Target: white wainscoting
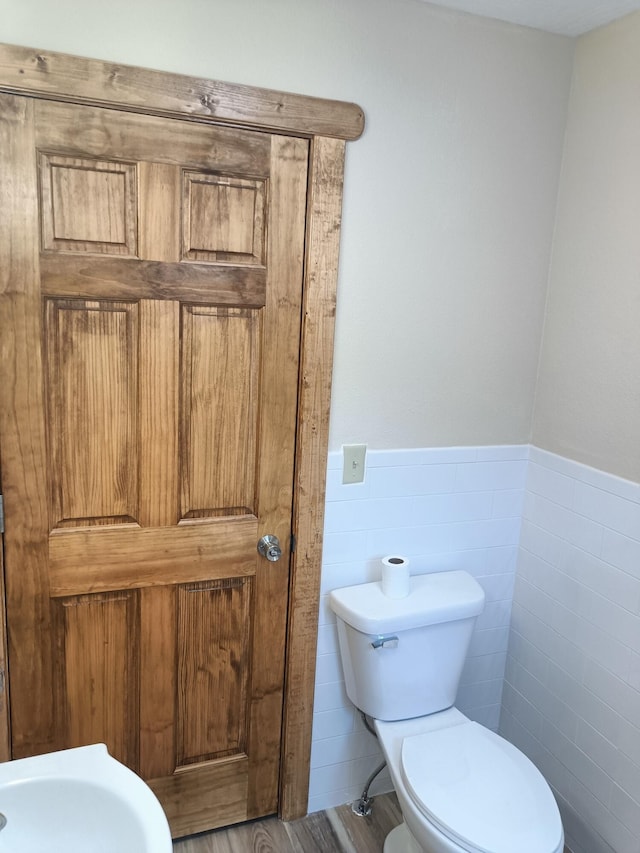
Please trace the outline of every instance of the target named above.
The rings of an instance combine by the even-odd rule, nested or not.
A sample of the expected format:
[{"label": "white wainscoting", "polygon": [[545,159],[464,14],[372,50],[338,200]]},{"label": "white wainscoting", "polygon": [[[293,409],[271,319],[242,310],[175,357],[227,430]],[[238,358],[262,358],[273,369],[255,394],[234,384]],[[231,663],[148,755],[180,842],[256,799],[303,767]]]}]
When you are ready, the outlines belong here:
[{"label": "white wainscoting", "polygon": [[640,849],[640,485],[531,447],[526,489],[500,732],[531,757],[554,788],[561,808],[568,846],[575,853],[638,853]]},{"label": "white wainscoting", "polygon": [[[382,759],[374,737],[367,731],[345,693],[337,643],[335,619],[328,606],[328,592],[335,588],[379,579],[381,558],[391,552],[408,556],[413,574],[464,568],[476,577],[486,592],[486,607],[476,626],[456,705],[467,715],[495,730],[498,726],[529,449],[525,446],[507,446],[368,451],[364,484],[342,485],[342,452],[329,455],[323,565],[309,806],[311,812],[358,799],[368,776]],[[372,787],[371,793],[392,789],[386,771]]]}]

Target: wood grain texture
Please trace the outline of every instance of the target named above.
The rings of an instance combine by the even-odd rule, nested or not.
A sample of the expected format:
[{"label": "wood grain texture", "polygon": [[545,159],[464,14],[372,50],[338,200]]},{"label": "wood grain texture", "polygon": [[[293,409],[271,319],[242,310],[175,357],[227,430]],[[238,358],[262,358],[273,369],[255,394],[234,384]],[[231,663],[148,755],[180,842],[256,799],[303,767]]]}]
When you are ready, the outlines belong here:
[{"label": "wood grain texture", "polygon": [[[290,822],[285,822],[273,817],[174,841],[174,853],[382,853],[385,839],[389,832],[402,822],[402,816],[395,792],[375,795],[372,814],[365,817],[354,815],[349,804],[327,809]],[[563,853],[572,853],[566,846]]]},{"label": "wood grain texture", "polygon": [[[221,139],[232,130],[207,124],[239,121],[245,126],[263,130],[271,128],[271,107],[261,99],[265,90],[252,90],[258,99],[257,109],[243,106],[239,114],[224,118],[226,103],[218,116],[203,101],[204,112],[200,117],[167,82],[166,75],[134,69],[121,69],[107,64],[60,55],[40,54],[27,48],[0,48],[0,90],[12,91],[25,83],[25,90],[33,95],[41,91],[51,100],[38,102],[37,108],[42,117],[57,111],[67,112],[70,120],[57,122],[47,118],[40,123],[48,135],[37,140],[37,147],[71,157],[80,156],[100,158],[105,150],[117,142],[126,153],[125,160],[137,160],[142,157],[139,138],[153,138],[157,144],[152,160],[162,164],[215,169],[216,162],[222,162],[232,148]],[[165,276],[160,262],[150,260],[111,259],[115,263],[125,265],[112,272],[103,266],[98,275],[92,275],[83,259],[68,256],[64,261],[78,261],[75,268],[49,265],[44,275],[43,291],[52,296],[93,299],[105,298],[104,283],[109,282],[111,298],[121,300],[143,298],[176,298],[171,281],[185,275],[175,263]],[[313,683],[309,673],[313,673],[315,640],[310,644],[305,638],[299,649],[295,645],[301,633],[295,629],[287,642],[291,659],[288,701],[298,703],[285,720],[285,743],[291,744],[301,737],[302,751],[298,756],[286,748],[281,762],[284,769],[283,803],[291,802],[290,793],[300,815],[305,810],[309,760],[304,748],[307,723],[310,719]],[[319,406],[318,420],[322,421],[325,398],[328,406],[328,392],[317,395],[302,387],[302,393],[307,395],[307,439],[297,455],[298,470],[307,472],[297,477],[295,487],[304,490],[306,496],[294,509],[294,524],[300,550],[308,556],[306,567],[319,575],[323,500],[324,466],[326,443],[315,443],[311,434],[316,427],[314,404]],[[285,117],[284,129],[307,139],[316,136],[355,138],[362,131],[363,119],[361,111],[352,105],[343,105],[357,131],[345,137],[342,131],[335,133],[335,113],[329,127],[324,120],[316,122],[314,110],[300,109],[291,127],[286,117],[297,111],[295,97],[286,104],[279,102],[275,105],[279,123]],[[236,129],[239,155],[247,166],[238,171],[256,177],[267,177],[271,166],[271,139],[266,135]],[[260,286],[256,274],[264,271],[244,268],[238,294],[231,294],[232,287],[223,278],[227,270],[215,270],[223,305],[264,306],[264,284],[261,299],[254,296]],[[337,236],[329,232],[327,242],[328,259],[324,257],[325,248],[316,224],[316,236],[306,254],[307,282],[319,269],[330,285],[332,274],[334,290],[338,261],[333,256]],[[308,212],[322,221],[326,197],[333,195],[335,178],[330,176],[330,187],[322,185],[326,176],[318,165],[324,158],[316,153],[313,158],[316,163],[309,185]],[[316,332],[303,337],[303,364],[316,368],[320,351],[323,377],[331,374],[332,350],[317,346]],[[22,202],[16,219],[23,230],[1,245],[19,247],[20,264],[31,250],[22,251],[35,207],[31,202],[24,206]],[[161,133],[162,115],[204,119],[204,123],[191,124],[195,142],[181,145],[182,129],[179,122],[172,122]],[[328,328],[334,320],[324,313],[324,290],[311,288],[305,300],[305,323],[314,312],[314,299],[319,298],[320,325]],[[189,301],[207,303],[207,290],[210,285],[208,269],[204,277],[180,283],[193,289],[184,297]],[[28,136],[20,140],[26,183],[31,168]],[[261,706],[266,714],[270,704],[281,701],[281,690],[268,689]],[[331,161],[331,139],[316,138],[313,143],[315,152],[325,151]],[[160,591],[158,587],[144,587],[137,591],[141,601],[155,599]],[[158,638],[149,627],[145,628],[143,618],[141,641],[151,647]],[[228,822],[244,819],[241,808],[224,806],[220,813],[231,815]],[[205,810],[213,794],[208,790],[195,806],[196,813]],[[258,785],[244,780],[245,794],[251,789],[250,799],[256,801]],[[37,256],[32,254],[26,265],[32,268],[32,280],[37,281]],[[198,782],[190,781],[191,788],[183,787],[188,800],[199,791]],[[205,132],[217,133],[217,140],[208,148],[203,142]],[[302,594],[304,582],[294,580],[294,597],[296,602]],[[159,614],[172,621],[171,609],[157,604]],[[4,287],[11,276],[6,275],[8,268],[0,266],[0,281]],[[318,607],[313,589],[307,603],[309,611]],[[174,776],[165,781],[169,792],[177,790]],[[136,133],[140,122],[148,122],[148,133]],[[95,109],[101,103],[126,111]],[[87,106],[78,108],[63,101],[83,101]],[[307,524],[305,518],[310,506],[314,523]],[[315,453],[315,464],[305,459],[306,452]],[[61,258],[42,257],[43,266]],[[170,727],[163,729],[165,741],[172,737]],[[148,724],[148,737],[156,737],[153,725]],[[45,618],[39,622],[39,629],[46,628],[46,611],[42,611]],[[207,92],[218,86],[204,81]],[[0,229],[0,242],[9,233]],[[259,721],[263,712],[255,712],[254,720]],[[304,98],[296,103],[301,107],[309,100]],[[132,115],[137,109],[150,115]],[[199,83],[188,78],[180,78],[186,83]],[[133,287],[127,282],[132,277],[137,279]],[[141,89],[136,89],[135,77],[141,82]],[[286,488],[282,497],[285,501],[289,492]],[[8,114],[0,110],[0,120]],[[181,831],[186,831],[186,823],[181,823]],[[155,605],[148,608],[150,614],[155,611]],[[266,684],[274,676],[268,673]],[[155,96],[149,93],[156,86]],[[118,124],[111,123],[118,115]],[[297,677],[306,670],[306,677]],[[121,83],[123,95],[118,95]],[[189,159],[193,153],[195,164]],[[230,94],[235,86],[225,91]],[[304,616],[298,627],[306,621]]]},{"label": "wood grain texture", "polygon": [[174,843],[174,853],[244,853],[257,853],[268,853],[268,851],[278,851],[278,853],[301,853],[302,847],[293,847],[285,825],[275,817],[265,819],[237,825],[230,829],[224,829],[194,837],[188,837]]},{"label": "wood grain texture", "polygon": [[293,556],[288,631],[289,654],[287,666],[282,758],[280,816],[286,819],[294,819],[306,813],[308,790],[317,637],[325,487],[336,297],[344,166],[344,143],[338,140],[318,138],[313,141],[311,155],[310,196],[307,220],[307,242],[300,379],[294,513],[294,532],[298,545]]},{"label": "wood grain texture", "polygon": [[140,187],[139,197],[140,213],[138,218],[139,244],[138,254],[141,259],[164,262],[158,267],[163,268],[165,262],[178,263],[180,256],[180,177],[181,171],[178,165],[140,160],[137,165],[138,179]]},{"label": "wood grain texture", "polygon": [[42,292],[60,297],[99,299],[110,293],[113,299],[179,299],[207,304],[259,307],[265,305],[266,271],[261,268],[246,267],[241,269],[220,265],[201,265],[113,258],[108,260],[68,255],[60,256],[42,255]]},{"label": "wood grain texture", "polygon": [[136,170],[133,164],[42,154],[39,159],[41,195],[42,243],[44,251],[67,252],[86,252],[135,256],[137,252],[137,201]]},{"label": "wood grain texture", "polygon": [[[308,162],[308,142],[284,137],[272,137],[272,175],[270,197],[268,297],[263,326],[265,352],[263,364],[261,413],[259,429],[260,489],[258,513],[260,520],[258,535],[275,534],[280,540],[283,552],[279,562],[271,563],[262,558],[256,576],[256,598],[263,603],[255,614],[252,664],[254,695],[250,710],[249,750],[257,758],[250,771],[248,814],[253,817],[276,811],[278,807],[281,725],[276,732],[273,720],[282,719],[284,691],[284,663],[287,647],[287,617],[291,547],[291,517],[293,497],[293,476],[286,482],[278,473],[285,470],[293,473],[296,449],[297,407],[301,303],[303,297],[304,243]],[[275,408],[269,404],[277,387],[282,403]]]},{"label": "wood grain texture", "polygon": [[51,596],[58,596],[160,585],[254,574],[256,565],[257,519],[253,517],[236,517],[231,519],[207,520],[207,524],[195,522],[182,524],[177,527],[145,528],[133,526],[59,530],[50,537],[49,548]]},{"label": "wood grain texture", "polygon": [[60,724],[58,735],[66,748],[101,742],[106,743],[110,754],[133,769],[138,770],[138,677],[137,662],[139,658],[137,600],[135,592],[118,592],[101,595],[81,596],[59,600],[56,609],[56,618],[58,622],[56,666],[59,676],[58,683],[65,686],[58,694],[63,706],[58,708]]},{"label": "wood grain texture", "polygon": [[303,853],[382,853],[385,837],[402,819],[396,795],[391,793],[375,796],[372,815],[365,817],[355,816],[348,805],[312,814],[290,822],[284,822],[274,817],[208,833],[174,842],[174,853]]},{"label": "wood grain texture", "polygon": [[[38,253],[31,236],[38,231],[36,159],[33,154],[34,138],[33,102],[2,95],[0,101],[0,254],[0,428],[2,438],[3,485],[6,531],[4,538],[7,606],[17,608],[16,624],[22,631],[23,642],[15,645],[9,637],[9,653],[12,666],[29,674],[20,685],[12,684],[11,698],[12,713],[21,719],[21,733],[13,738],[13,758],[51,750],[53,745],[51,620],[46,567],[47,537],[49,517],[47,504],[46,447],[44,420],[33,413],[42,411],[44,382],[41,349],[33,344],[40,334],[41,307],[38,289]],[[19,584],[14,582],[8,569],[11,564],[19,565]],[[16,328],[22,333],[16,342],[13,332]],[[42,653],[34,654],[34,649],[42,647]]]},{"label": "wood grain texture", "polygon": [[391,830],[402,822],[401,810],[395,792],[373,796],[373,810],[370,816],[364,817],[354,814],[350,804],[346,804],[327,810],[326,815],[337,835],[343,848],[351,853],[359,853],[359,851],[373,851],[378,849],[382,851],[383,841]]},{"label": "wood grain texture", "polygon": [[166,527],[177,524],[179,519],[178,504],[178,417],[179,335],[179,305],[177,301],[141,300],[139,304],[140,325],[139,348],[139,499],[137,519],[143,528]]},{"label": "wood grain texture", "polygon": [[[38,138],[53,165],[76,174],[52,179],[52,239],[72,240],[71,248],[40,252],[43,267],[56,257],[60,277],[45,287],[45,322],[24,345],[37,348],[37,334],[44,329],[47,405],[33,399],[29,427],[40,418],[48,424],[50,500],[54,529],[47,523],[49,567],[40,590],[56,615],[53,637],[56,722],[54,745],[59,748],[90,738],[106,740],[124,761],[174,780],[186,765],[193,770],[187,789],[168,781],[160,790],[190,798],[199,785],[227,784],[208,768],[231,753],[247,756],[241,787],[247,799],[226,815],[231,822],[277,808],[286,625],[307,184],[308,142],[286,137],[270,138],[269,183],[249,175],[206,177],[201,186],[222,196],[189,204],[189,232],[199,250],[215,251],[215,262],[162,260],[185,254],[179,244],[183,205],[179,167],[153,160],[157,140],[150,137],[145,157],[123,171],[109,165],[121,163],[117,113],[104,121],[112,130],[98,159],[72,146],[84,113],[68,109],[51,116],[55,126],[39,129]],[[219,251],[268,260],[264,308],[217,304],[215,291],[194,305],[187,301],[180,281],[158,299],[145,299],[133,288],[119,300],[106,272],[93,299],[66,298],[59,293],[79,259],[89,270],[155,265],[170,273],[183,267],[220,268]],[[127,195],[117,181],[135,171],[138,197],[137,230],[147,260],[115,258],[86,251],[91,241],[120,241],[126,233],[126,217],[118,219]],[[181,832],[217,825],[216,794],[199,800],[200,810],[188,826],[181,811]],[[277,568],[260,559],[255,546],[262,532],[277,533],[285,555]],[[33,658],[42,652],[19,623],[32,615],[16,598],[10,625],[18,647],[26,633]],[[167,690],[152,684],[167,663],[174,666]],[[51,154],[46,131],[73,149]],[[109,178],[105,190],[92,175],[97,163]],[[134,655],[120,670],[113,664],[115,652]],[[126,123],[143,143],[147,124]],[[19,588],[21,563],[13,559],[10,573]],[[37,227],[31,230],[31,247],[37,250],[41,242]],[[168,620],[166,640],[152,619]],[[188,483],[182,512],[179,483]],[[17,669],[13,677],[29,682],[29,673]],[[92,210],[90,195],[98,195],[99,214]],[[202,163],[187,172],[203,176]],[[232,162],[232,133],[225,162]],[[224,263],[234,276],[243,268]],[[183,124],[184,139],[190,138],[190,125]],[[8,330],[21,341],[21,327]],[[58,232],[56,205],[63,213]]]},{"label": "wood grain texture", "polygon": [[49,475],[53,526],[83,526],[111,521],[136,521],[138,505],[138,447],[137,443],[138,373],[138,306],[130,303],[49,300],[45,306],[48,406],[48,435],[50,451]]},{"label": "wood grain texture", "polygon": [[180,766],[246,752],[246,704],[250,673],[250,646],[251,580],[234,578],[183,585],[177,591],[178,626],[177,713],[176,725],[177,731],[176,764]]},{"label": "wood grain texture", "polygon": [[59,96],[65,92],[73,92],[75,102],[113,106],[125,106],[137,112],[179,117],[191,116],[224,124],[245,126],[254,125],[273,131],[305,135],[318,134],[346,139],[357,139],[363,131],[364,117],[361,109],[353,104],[281,92],[244,85],[226,83],[143,69],[24,47],[1,45],[0,50],[0,80],[5,91],[26,95]]},{"label": "wood grain texture", "polygon": [[213,516],[233,512],[258,514],[256,506],[258,395],[261,366],[261,318],[258,312],[249,309],[183,305],[181,313],[181,466],[181,518]]},{"label": "wood grain texture", "polygon": [[0,690],[0,762],[9,761],[11,756],[10,717],[9,718],[10,705],[7,650],[5,589],[4,568],[4,535],[0,533],[0,668],[2,683]]},{"label": "wood grain texture", "polygon": [[183,181],[183,201],[182,205],[183,239],[182,257],[188,260],[232,263],[236,264],[264,265],[266,259],[264,235],[265,226],[266,184],[264,180],[249,179],[185,171]]},{"label": "wood grain texture", "polygon": [[236,756],[202,765],[193,765],[179,768],[172,776],[149,780],[148,784],[160,800],[170,825],[171,833],[174,838],[196,833],[214,826],[226,826],[246,820],[248,760],[246,756]]},{"label": "wood grain texture", "polygon": [[171,776],[175,768],[175,704],[177,673],[177,621],[175,592],[171,587],[145,587],[138,591],[140,606],[140,656],[148,664],[140,669],[140,757],[139,774],[146,779]]},{"label": "wood grain texture", "polygon": [[[71,156],[92,156],[98,159],[116,146],[123,161],[140,162],[148,158],[151,150],[153,162],[190,169],[214,171],[224,174],[250,175],[257,178],[267,178],[269,174],[270,142],[268,135],[235,128],[231,129],[204,123],[190,123],[186,134],[184,123],[177,121],[168,122],[158,116],[96,108],[47,100],[37,102],[36,111],[38,125],[36,141],[39,149],[61,153]],[[74,100],[70,92],[62,98]],[[2,88],[2,74],[0,65],[0,91]]]}]

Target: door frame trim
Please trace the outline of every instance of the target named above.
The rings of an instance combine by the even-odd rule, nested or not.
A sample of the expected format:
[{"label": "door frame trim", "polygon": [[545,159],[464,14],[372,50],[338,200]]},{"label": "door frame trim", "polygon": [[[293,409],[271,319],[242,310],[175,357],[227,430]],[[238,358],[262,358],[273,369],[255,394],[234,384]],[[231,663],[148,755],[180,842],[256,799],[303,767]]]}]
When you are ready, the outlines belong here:
[{"label": "door frame trim", "polygon": [[362,134],[364,127],[364,113],[356,104],[219,81],[210,80],[9,44],[0,44],[0,90],[10,94],[25,95],[86,105],[116,108],[138,113],[210,122],[222,125],[249,128],[310,138],[316,136],[355,140]]},{"label": "door frame trim", "polygon": [[[346,140],[356,140],[364,130],[364,114],[358,105],[128,66],[26,47],[0,44],[0,92],[285,134],[310,139],[310,153],[304,273],[296,453],[292,526],[297,546],[292,556],[281,757],[279,816],[289,821],[307,814],[323,525],[338,264]],[[9,737],[9,721],[0,701],[0,754]],[[4,635],[0,630],[0,662],[5,658]],[[0,606],[2,602],[3,578],[0,574]]]}]

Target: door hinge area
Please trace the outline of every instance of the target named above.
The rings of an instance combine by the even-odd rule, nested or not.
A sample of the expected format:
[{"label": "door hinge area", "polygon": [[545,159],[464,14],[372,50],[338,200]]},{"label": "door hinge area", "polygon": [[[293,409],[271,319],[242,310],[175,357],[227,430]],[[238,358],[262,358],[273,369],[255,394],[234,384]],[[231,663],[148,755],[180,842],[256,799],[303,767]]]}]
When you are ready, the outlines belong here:
[{"label": "door hinge area", "polygon": [[5,533],[4,516],[4,509],[3,496],[4,495],[0,494],[0,534]]}]

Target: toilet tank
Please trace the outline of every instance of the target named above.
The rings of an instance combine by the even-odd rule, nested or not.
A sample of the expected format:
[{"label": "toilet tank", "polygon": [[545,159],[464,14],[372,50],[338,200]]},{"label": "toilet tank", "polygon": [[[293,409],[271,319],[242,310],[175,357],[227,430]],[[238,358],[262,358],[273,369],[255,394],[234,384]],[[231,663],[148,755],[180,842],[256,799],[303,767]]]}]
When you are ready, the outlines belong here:
[{"label": "toilet tank", "polygon": [[410,595],[399,600],[384,596],[379,581],[334,590],[330,594],[330,605],[337,617],[338,635],[347,694],[355,706],[375,719],[391,721],[427,715],[451,707],[454,703],[474,624],[484,605],[484,591],[474,578],[463,570],[412,576]]}]

